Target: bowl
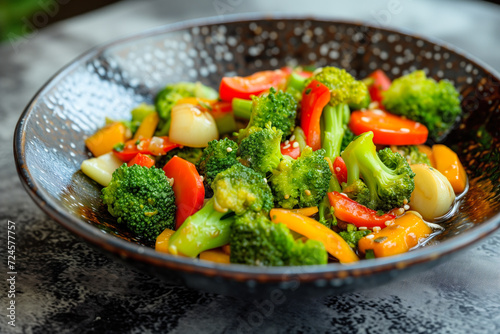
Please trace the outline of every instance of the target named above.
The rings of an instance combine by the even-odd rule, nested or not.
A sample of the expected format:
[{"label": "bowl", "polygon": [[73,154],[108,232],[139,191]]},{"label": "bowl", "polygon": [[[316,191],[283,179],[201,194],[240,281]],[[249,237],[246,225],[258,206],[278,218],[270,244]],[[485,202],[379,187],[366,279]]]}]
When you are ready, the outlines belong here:
[{"label": "bowl", "polygon": [[[443,43],[401,32],[354,22],[304,17],[247,15],[243,16],[228,16],[225,20],[207,19],[173,24],[97,47],[79,57],[56,74],[37,93],[22,115],[15,131],[14,145],[17,168],[23,184],[33,200],[53,219],[97,248],[144,271],[192,288],[236,296],[252,295],[265,296],[287,293],[303,296],[335,294],[385,283],[400,275],[430,268],[491,233],[500,227],[500,82],[498,74],[470,56]],[[460,200],[457,213],[443,225],[446,229],[425,246],[398,256],[362,261],[350,265],[334,264],[300,267],[256,267],[240,265],[225,265],[159,253],[141,242],[115,221],[100,200],[100,186],[79,171],[81,162],[91,156],[83,140],[104,124],[105,117],[118,119],[127,117],[132,108],[142,102],[152,103],[155,95],[165,84],[181,81],[199,81],[216,89],[222,76],[251,74],[256,71],[291,65],[311,65],[320,66],[332,65],[344,68],[359,79],[380,68],[393,78],[417,69],[423,69],[434,79],[447,78],[455,84],[461,95],[464,114],[453,130],[442,142],[452,147],[458,154],[469,176],[469,190]]]}]

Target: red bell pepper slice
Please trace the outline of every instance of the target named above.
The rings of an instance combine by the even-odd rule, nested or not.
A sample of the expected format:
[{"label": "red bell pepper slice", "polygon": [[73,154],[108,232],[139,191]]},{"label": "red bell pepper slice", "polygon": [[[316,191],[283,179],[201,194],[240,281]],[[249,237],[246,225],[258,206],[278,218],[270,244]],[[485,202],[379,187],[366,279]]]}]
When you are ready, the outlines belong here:
[{"label": "red bell pepper slice", "polygon": [[274,71],[264,71],[258,72],[246,77],[224,77],[221,81],[219,89],[220,99],[226,101],[232,101],[233,98],[250,99],[252,95],[256,96],[273,87],[277,88],[288,76],[288,74],[281,70],[276,70]]},{"label": "red bell pepper slice", "polygon": [[287,143],[281,143],[281,151],[282,155],[287,155],[293,158],[293,159],[297,159],[300,155],[300,148],[297,141],[290,141]]},{"label": "red bell pepper slice", "polygon": [[328,193],[329,202],[334,208],[334,215],[339,219],[355,225],[357,227],[364,227],[371,229],[374,227],[378,227],[382,228],[386,227],[386,222],[395,219],[397,216],[390,214],[386,214],[379,216],[375,210],[370,209],[343,195],[336,191]]},{"label": "red bell pepper slice", "polygon": [[175,196],[175,203],[177,207],[176,214],[176,229],[178,229],[188,217],[192,215],[201,209],[203,205],[205,194],[205,190],[202,179],[199,174],[194,164],[176,156],[174,156],[163,168],[164,171],[167,177],[175,179],[172,186]]},{"label": "red bell pepper slice", "polygon": [[311,147],[313,150],[317,150],[321,148],[321,137],[320,120],[323,108],[327,105],[330,100],[330,91],[325,85],[315,80],[313,80],[304,90],[301,103],[301,127],[305,133],[307,145]]},{"label": "red bell pepper slice", "polygon": [[155,164],[155,160],[149,156],[141,153],[137,153],[133,159],[129,161],[127,165],[130,166],[135,165],[133,164],[138,164],[138,165],[150,168],[151,167]]},{"label": "red bell pepper slice", "polygon": [[426,142],[428,135],[428,129],[422,124],[409,119],[380,110],[369,110],[367,111],[356,111],[351,114],[349,126],[355,135],[359,135],[365,132],[372,131],[374,135],[373,140],[374,144],[387,145],[418,145]]},{"label": "red bell pepper slice", "polygon": [[347,168],[345,163],[343,159],[339,156],[337,157],[336,157],[334,162],[333,165],[333,169],[336,176],[340,184],[348,182],[347,181]]},{"label": "red bell pepper slice", "polygon": [[391,84],[391,81],[382,70],[377,70],[368,77],[373,81],[368,87],[370,95],[372,101],[376,101],[382,103],[383,96],[381,92],[388,90]]},{"label": "red bell pepper slice", "polygon": [[139,140],[133,139],[126,142],[122,150],[113,149],[113,153],[121,160],[127,162],[131,160],[139,153],[156,156],[163,155],[169,151],[182,145],[170,142],[168,137],[164,136],[165,137],[160,137],[144,138]]}]

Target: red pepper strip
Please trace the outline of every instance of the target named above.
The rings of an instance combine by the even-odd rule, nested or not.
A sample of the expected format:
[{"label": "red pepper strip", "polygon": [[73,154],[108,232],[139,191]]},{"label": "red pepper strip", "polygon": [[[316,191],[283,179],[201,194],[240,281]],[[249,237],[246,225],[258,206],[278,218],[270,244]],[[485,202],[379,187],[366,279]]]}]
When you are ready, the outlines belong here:
[{"label": "red pepper strip", "polygon": [[287,144],[283,143],[281,145],[281,151],[282,155],[287,155],[293,158],[293,159],[297,159],[300,155],[300,148],[298,144],[295,145],[295,147],[294,147],[294,143],[296,143],[296,141],[289,141]]},{"label": "red pepper strip", "polygon": [[374,144],[387,145],[418,145],[426,142],[428,135],[428,129],[422,124],[409,119],[380,110],[368,110],[366,111],[354,111],[351,115],[349,126],[355,135],[359,135],[368,131],[372,131],[374,135],[373,140]]},{"label": "red pepper strip", "polygon": [[279,70],[273,71],[264,71],[258,72],[246,77],[224,77],[221,81],[220,88],[219,86],[220,99],[226,101],[232,101],[233,98],[249,99],[252,95],[256,96],[272,87],[276,88],[289,76],[286,72]]},{"label": "red pepper strip", "polygon": [[175,179],[172,187],[175,195],[175,203],[177,207],[176,212],[176,229],[178,229],[188,217],[200,210],[203,205],[205,194],[205,190],[202,179],[199,174],[194,164],[176,156],[174,156],[163,168],[164,171],[167,177]]},{"label": "red pepper strip", "polygon": [[382,70],[377,70],[369,76],[374,82],[368,87],[371,98],[372,101],[376,101],[381,103],[383,98],[382,93],[383,92],[389,89],[390,85],[391,85],[391,81]]},{"label": "red pepper strip", "polygon": [[340,184],[348,182],[347,181],[347,168],[345,163],[343,159],[339,156],[334,160],[333,166],[334,172]]},{"label": "red pepper strip", "polygon": [[328,193],[328,196],[330,203],[334,208],[334,213],[337,218],[352,224],[359,228],[360,227],[364,227],[371,229],[374,227],[378,227],[382,228],[386,227],[386,222],[395,219],[396,216],[389,214],[378,216],[376,211],[368,208],[345,196],[336,191]]},{"label": "red pepper strip", "polygon": [[165,137],[160,137],[144,138],[139,140],[133,139],[126,142],[124,146],[123,150],[119,151],[113,148],[113,153],[121,160],[127,162],[131,160],[139,153],[157,156],[166,154],[169,151],[177,147],[180,147],[181,145],[170,142],[168,137],[164,136]]},{"label": "red pepper strip", "polygon": [[138,165],[150,168],[151,167],[155,164],[155,160],[147,155],[141,153],[137,153],[133,159],[129,161],[127,165],[130,166],[135,165],[133,164],[138,164]]},{"label": "red pepper strip", "polygon": [[314,80],[304,89],[301,105],[301,125],[306,137],[306,142],[313,150],[317,150],[321,148],[321,137],[320,120],[323,108],[327,105],[330,100],[330,91],[325,85],[315,80]]}]

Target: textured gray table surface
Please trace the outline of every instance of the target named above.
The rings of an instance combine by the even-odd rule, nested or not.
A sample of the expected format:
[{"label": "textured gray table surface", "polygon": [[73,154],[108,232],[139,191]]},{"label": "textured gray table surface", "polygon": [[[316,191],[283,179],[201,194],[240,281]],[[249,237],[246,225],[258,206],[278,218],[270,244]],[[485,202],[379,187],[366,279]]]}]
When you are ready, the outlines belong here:
[{"label": "textured gray table surface", "polygon": [[[248,329],[248,315],[259,310],[254,301],[240,300],[190,290],[183,287],[173,286],[112,261],[71,234],[43,214],[28,197],[17,178],[12,155],[12,136],[14,127],[24,107],[42,84],[61,67],[89,48],[112,39],[167,23],[191,18],[254,11],[281,11],[362,20],[377,24],[409,29],[419,34],[438,38],[464,49],[500,71],[500,7],[481,2],[459,1],[306,1],[287,1],[286,5],[260,0],[251,3],[240,0],[190,1],[174,2],[146,1],[126,2],[46,28],[16,42],[0,45],[0,198],[2,291],[0,295],[0,333],[47,333],[114,332],[118,333],[179,332],[231,332]],[[381,287],[335,297],[284,304],[265,314],[263,322],[254,322],[253,331],[264,332],[417,333],[500,333],[500,233],[497,233],[469,248],[435,269],[398,280]],[[16,222],[17,235],[16,328],[7,325],[6,243],[7,219]]]}]

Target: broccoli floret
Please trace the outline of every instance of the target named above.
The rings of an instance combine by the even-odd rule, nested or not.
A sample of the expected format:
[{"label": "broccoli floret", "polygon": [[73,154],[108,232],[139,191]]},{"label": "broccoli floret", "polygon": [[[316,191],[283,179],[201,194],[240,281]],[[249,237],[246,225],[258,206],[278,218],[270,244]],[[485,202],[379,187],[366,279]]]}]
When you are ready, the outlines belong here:
[{"label": "broccoli floret", "polygon": [[310,240],[304,243],[300,240],[295,241],[289,229],[282,223],[276,224],[270,221],[265,215],[261,214],[245,213],[247,214],[237,217],[232,225],[230,239],[231,250],[230,261],[234,263],[263,266],[311,265],[323,264],[327,264],[327,253],[324,246],[320,241]]},{"label": "broccoli floret", "polygon": [[205,149],[204,149],[197,166],[200,174],[204,176],[204,184],[210,187],[217,174],[229,168],[234,165],[239,163],[237,158],[238,146],[235,142],[227,138],[210,141]]},{"label": "broccoli floret", "polygon": [[280,91],[276,92],[275,88],[271,88],[269,94],[259,97],[253,97],[252,110],[250,120],[247,127],[238,133],[238,141],[240,142],[250,134],[250,128],[265,128],[269,123],[278,130],[281,130],[283,134],[283,138],[290,136],[294,130],[297,111],[297,102],[290,94]]},{"label": "broccoli floret", "polygon": [[426,164],[431,167],[431,163],[429,158],[426,153],[423,152],[419,150],[417,146],[413,145],[408,145],[410,146],[397,146],[397,152],[401,154],[404,158],[405,157],[409,164]]},{"label": "broccoli floret", "polygon": [[306,86],[313,80],[319,81],[329,88],[332,94],[331,95],[330,105],[335,106],[341,104],[347,104],[354,109],[358,109],[367,107],[370,101],[369,98],[369,94],[367,86],[361,81],[356,80],[353,76],[343,69],[341,69],[334,67],[324,67],[322,70],[314,75],[306,81]]},{"label": "broccoli floret", "polygon": [[306,147],[302,152],[300,157],[295,160],[285,155],[270,179],[270,185],[274,195],[276,206],[290,209],[298,207],[306,207],[315,206],[319,204],[326,194],[328,190],[330,179],[332,175],[327,162],[324,158],[325,151],[321,149],[313,152],[310,147]]},{"label": "broccoli floret", "polygon": [[171,112],[172,108],[180,99],[188,97],[195,97],[204,98],[212,100],[218,99],[218,93],[213,89],[198,82],[194,83],[186,82],[180,82],[175,84],[167,85],[164,89],[160,91],[156,97],[155,106],[160,118],[160,121],[156,133],[157,136],[163,136],[168,135],[171,121]]},{"label": "broccoli floret", "polygon": [[165,228],[174,228],[175,211],[176,210],[174,193],[168,179],[163,170],[153,167],[149,168],[138,165],[133,165],[128,167],[125,163],[113,173],[111,181],[108,186],[102,189],[102,197],[104,204],[107,204],[108,210],[113,216],[118,218],[118,223],[124,223],[132,231],[139,236],[153,241]]},{"label": "broccoli floret", "polygon": [[163,168],[175,155],[194,164],[197,165],[201,158],[203,152],[203,148],[196,148],[186,146],[182,148],[176,148],[169,151],[166,155],[160,156],[156,163],[157,168]]},{"label": "broccoli floret", "polygon": [[460,96],[451,82],[444,80],[437,82],[431,78],[427,78],[424,71],[418,70],[394,80],[389,89],[383,93],[383,104],[386,109],[391,112],[419,122],[427,126],[430,136],[436,140],[438,140],[448,132],[462,112],[460,105]]},{"label": "broccoli floret", "polygon": [[241,215],[249,211],[267,213],[272,207],[272,194],[270,189],[263,177],[251,169],[240,164],[236,164],[217,175],[212,185],[215,194],[205,205],[202,209],[186,219],[179,229],[169,238],[169,252],[173,254],[181,254],[186,256],[195,257],[202,251],[222,246],[229,243],[231,227],[237,214]]},{"label": "broccoli floret", "polygon": [[347,229],[348,230],[339,232],[339,234],[348,244],[348,245],[354,249],[356,249],[358,244],[359,240],[365,236],[372,233],[372,231],[370,230],[357,230],[356,226],[352,225],[353,224],[349,224],[347,225]]},{"label": "broccoli floret", "polygon": [[258,212],[262,211],[269,212],[273,206],[273,198],[271,190],[263,177],[258,173],[251,169],[240,164],[236,164],[230,168],[218,174],[211,186],[214,191],[214,197],[215,201],[214,205],[219,211],[230,210],[239,215],[248,210]]},{"label": "broccoli floret", "polygon": [[268,173],[277,168],[278,165],[282,158],[281,149],[280,145],[282,136],[282,131],[271,127],[269,122],[266,128],[254,131],[251,131],[250,135],[241,141],[239,148],[240,158],[244,164],[265,176]]},{"label": "broccoli floret", "polygon": [[[353,199],[366,206],[372,209],[387,211],[398,207],[402,207],[410,198],[415,186],[413,179],[415,175],[404,157],[397,153],[392,152],[388,147],[376,153],[376,147],[373,142],[373,134],[371,131],[362,134],[349,144],[342,154],[342,157],[347,167],[347,173],[348,177],[347,184],[344,184],[346,188],[352,187],[356,189],[356,195]],[[348,195],[354,194],[344,189]]]},{"label": "broccoli floret", "polygon": [[319,81],[329,88],[331,93],[330,103],[324,109],[322,115],[323,132],[322,145],[326,152],[326,156],[333,161],[340,153],[345,132],[350,119],[350,109],[359,109],[365,107],[369,104],[370,100],[368,89],[366,85],[361,81],[357,80],[345,70],[334,67],[324,67],[321,71],[310,78],[306,83],[308,84],[313,80]]},{"label": "broccoli floret", "polygon": [[349,144],[351,142],[354,140],[355,136],[354,134],[348,126],[346,129],[342,140],[340,152],[344,151],[345,149]]}]

